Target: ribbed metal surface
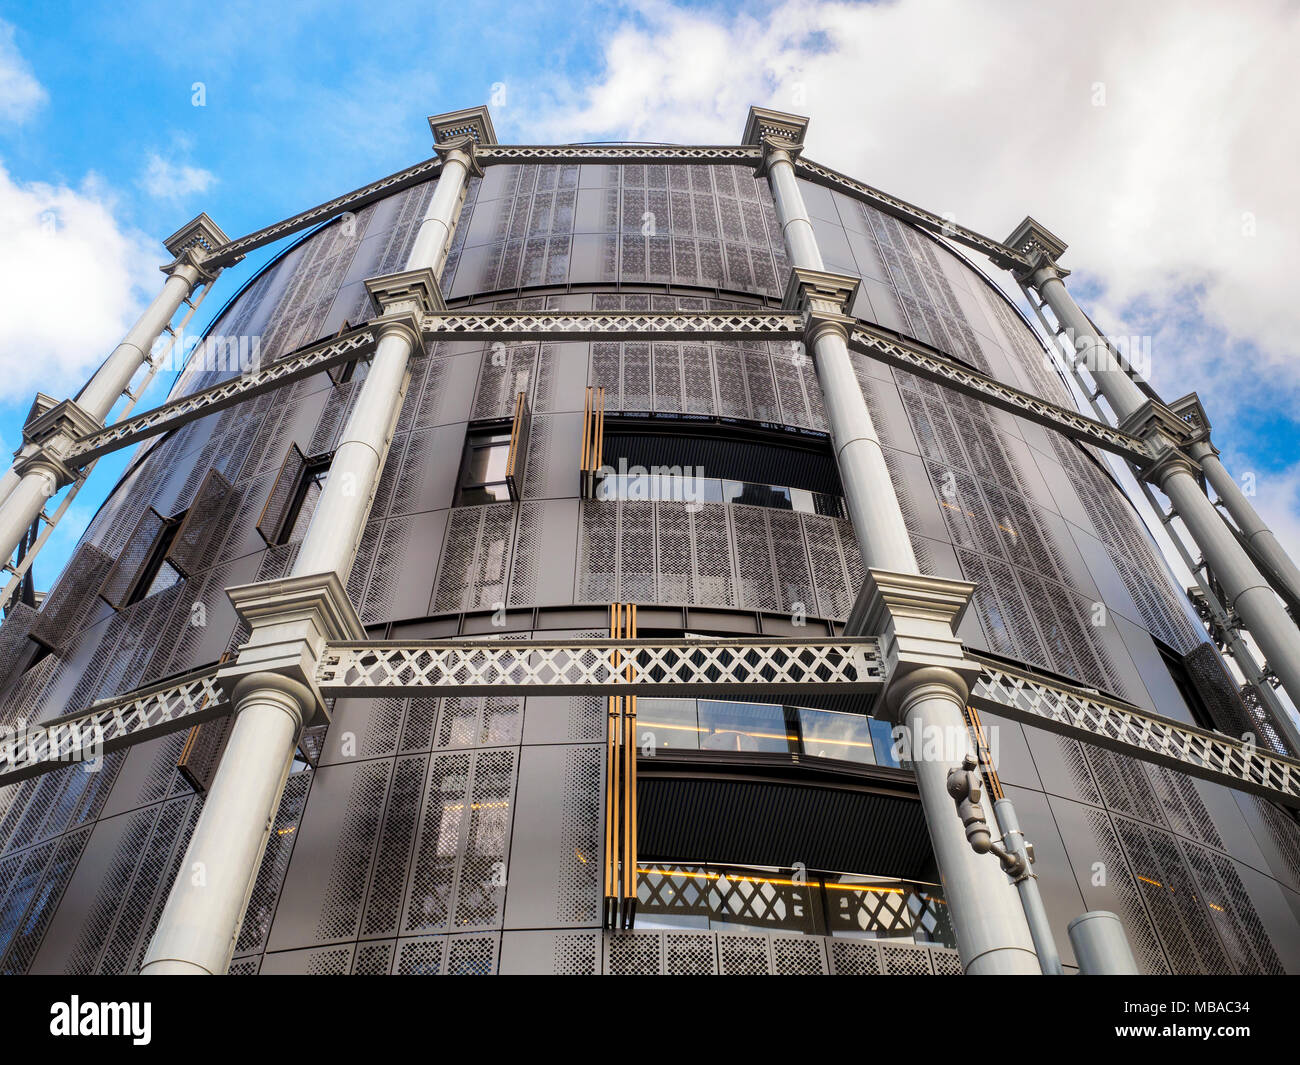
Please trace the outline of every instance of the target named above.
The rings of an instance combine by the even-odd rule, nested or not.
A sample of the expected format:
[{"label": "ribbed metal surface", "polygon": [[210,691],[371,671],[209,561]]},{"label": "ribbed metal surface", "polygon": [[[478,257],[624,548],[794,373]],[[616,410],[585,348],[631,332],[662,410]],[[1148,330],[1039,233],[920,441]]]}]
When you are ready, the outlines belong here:
[{"label": "ribbed metal surface", "polygon": [[678,773],[669,776],[656,771],[643,760],[638,786],[639,844],[641,858],[691,860],[789,868],[800,861],[810,868],[863,871],[903,877],[924,878],[930,859],[930,848],[919,799],[894,793],[836,788],[814,784],[781,783]]}]

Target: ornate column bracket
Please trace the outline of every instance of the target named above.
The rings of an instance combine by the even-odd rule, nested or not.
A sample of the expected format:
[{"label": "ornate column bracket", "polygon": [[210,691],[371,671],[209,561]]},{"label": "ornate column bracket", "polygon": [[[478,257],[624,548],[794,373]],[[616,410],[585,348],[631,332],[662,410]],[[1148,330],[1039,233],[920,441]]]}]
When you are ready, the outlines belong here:
[{"label": "ornate column bracket", "polygon": [[206,260],[230,241],[226,234],[203,212],[183,226],[164,241],[164,246],[174,257],[172,262],[160,267],[160,271],[170,276],[183,266],[190,266],[198,272],[197,280],[210,285],[222,267],[239,262],[244,257],[238,254],[215,267],[205,265]]},{"label": "ornate column bracket", "polygon": [[870,568],[845,626],[846,634],[879,634],[881,660],[887,680],[883,698],[892,715],[897,716],[903,698],[918,685],[937,681],[956,689],[964,699],[981,673],[981,666],[969,659],[955,633],[976,586],[971,582]]},{"label": "ornate column bracket", "polygon": [[433,269],[427,268],[403,271],[364,280],[364,284],[378,316],[370,323],[379,339],[397,332],[404,337],[412,350],[419,350],[422,346],[422,328],[423,316],[443,312],[446,308]]},{"label": "ornate column bracket", "polygon": [[783,310],[800,314],[803,318],[806,344],[812,345],[820,334],[828,330],[834,331],[846,340],[855,321],[848,313],[861,282],[858,277],[799,267],[792,267],[783,298]]},{"label": "ornate column bracket", "polygon": [[321,661],[330,642],[365,640],[366,632],[337,573],[330,572],[230,587],[226,592],[240,617],[251,627],[250,638],[239,649],[235,661],[219,668],[216,684],[229,697],[240,680],[255,674],[275,674],[296,682],[312,693],[313,706],[305,708],[304,726],[328,714],[317,681]]},{"label": "ornate column bracket", "polygon": [[1043,268],[1052,268],[1060,278],[1066,276],[1071,272],[1058,265],[1060,258],[1069,246],[1030,216],[1026,216],[1003,243],[1014,251],[1023,256],[1028,265],[1012,269],[1017,277],[1027,281],[1031,279],[1034,273]]},{"label": "ornate column bracket", "polygon": [[1195,435],[1188,423],[1165,404],[1154,400],[1148,400],[1118,425],[1119,429],[1144,441],[1151,457],[1137,464],[1137,472],[1147,481],[1158,486],[1176,469],[1184,470],[1194,476],[1199,475],[1199,466],[1185,450]]},{"label": "ornate column bracket", "polygon": [[26,454],[21,453],[15,458],[14,469],[20,478],[40,471],[54,478],[58,488],[77,480],[79,466],[68,461],[68,455],[75,442],[84,436],[99,429],[99,422],[70,398],[54,404],[47,395],[39,394],[22,432]]}]

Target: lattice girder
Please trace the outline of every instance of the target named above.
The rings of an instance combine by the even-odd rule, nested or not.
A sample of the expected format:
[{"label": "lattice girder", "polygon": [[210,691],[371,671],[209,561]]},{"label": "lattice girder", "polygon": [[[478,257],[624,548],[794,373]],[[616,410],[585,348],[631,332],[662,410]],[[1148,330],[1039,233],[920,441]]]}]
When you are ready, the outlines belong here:
[{"label": "lattice girder", "polygon": [[1066,435],[1135,461],[1149,462],[1152,456],[1146,443],[1138,437],[1081,414],[1005,384],[960,364],[917,342],[905,340],[870,327],[856,325],[850,329],[849,346],[853,350],[934,381]]},{"label": "lattice girder", "polygon": [[376,342],[375,332],[367,327],[360,327],[343,335],[305,348],[256,370],[164,404],[150,411],[81,437],[71,450],[68,461],[78,465],[87,463],[104,454],[171,430],[201,417],[347,361],[368,355]]},{"label": "lattice girder", "polygon": [[86,759],[95,749],[107,753],[222,716],[230,712],[230,704],[216,684],[215,665],[135,692],[96,703],[83,712],[32,725],[0,742],[0,786]]},{"label": "lattice girder", "polygon": [[1261,795],[1300,808],[1300,762],[1282,757],[1245,742],[1154,715],[1103,694],[1040,677],[971,654],[983,668],[971,691],[970,700],[979,710],[1007,717],[1224,785]]},{"label": "lattice girder", "polygon": [[622,340],[723,340],[740,336],[756,340],[801,340],[804,333],[801,316],[779,312],[686,312],[649,314],[622,312],[540,312],[450,313],[424,316],[421,325],[426,340],[432,341],[461,339],[468,336],[481,336],[512,340],[551,339],[559,337],[572,342],[613,337]]},{"label": "lattice girder", "polygon": [[330,645],[318,666],[318,684],[324,695],[411,694],[454,691],[458,694],[670,694],[683,697],[735,694],[754,684],[770,692],[796,693],[824,690],[829,684],[836,692],[872,694],[883,688],[884,674],[878,643],[874,638],[844,638],[837,640],[719,640],[715,641],[577,640],[561,644],[547,642],[433,641],[411,644],[376,642]]}]

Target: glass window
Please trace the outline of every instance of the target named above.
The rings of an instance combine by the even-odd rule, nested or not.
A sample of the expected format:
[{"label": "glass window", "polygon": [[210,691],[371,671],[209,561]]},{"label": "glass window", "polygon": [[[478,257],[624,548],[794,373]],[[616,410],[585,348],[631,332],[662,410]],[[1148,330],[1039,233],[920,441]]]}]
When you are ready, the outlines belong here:
[{"label": "glass window", "polygon": [[700,749],[751,752],[767,752],[786,753],[797,750],[798,736],[787,726],[784,707],[776,704],[728,702],[709,700],[698,700],[698,711],[701,734]]},{"label": "glass window", "polygon": [[804,708],[797,708],[804,753],[813,756],[866,764],[876,763],[870,726],[871,719],[859,715]]},{"label": "glass window", "polygon": [[869,722],[877,764],[888,766],[895,768],[901,768],[900,763],[895,754],[892,728],[889,722],[881,719],[871,718]]},{"label": "glass window", "polygon": [[174,585],[183,578],[166,558],[183,519],[182,514],[163,525],[150,551],[149,558],[141,572],[127,601],[133,604]]},{"label": "glass window", "polygon": [[[638,744],[644,746],[647,742],[654,748],[699,750],[701,731],[696,712],[696,700],[690,699],[639,698],[637,702],[637,720]],[[646,740],[646,733],[651,733],[650,738]]]},{"label": "glass window", "polygon": [[283,523],[278,542],[283,544],[300,540],[305,536],[325,484],[329,470],[329,460],[323,460],[309,464],[304,470],[289,518]]},{"label": "glass window", "polygon": [[456,506],[466,506],[509,501],[509,491],[505,480],[509,453],[510,431],[474,431],[468,435],[462,464]]}]

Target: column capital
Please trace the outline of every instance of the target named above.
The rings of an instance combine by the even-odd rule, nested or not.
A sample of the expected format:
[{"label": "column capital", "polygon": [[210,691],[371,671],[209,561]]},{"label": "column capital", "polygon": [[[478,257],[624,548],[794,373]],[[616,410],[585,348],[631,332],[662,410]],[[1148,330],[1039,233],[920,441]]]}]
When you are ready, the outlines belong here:
[{"label": "column capital", "polygon": [[809,117],[755,106],[750,106],[741,143],[747,145],[760,146],[769,138],[774,138],[778,141],[801,147],[809,124]]},{"label": "column capital", "polygon": [[1151,483],[1159,485],[1171,474],[1180,470],[1197,475],[1200,468],[1185,449],[1197,442],[1198,437],[1187,421],[1160,401],[1148,399],[1139,408],[1119,423],[1118,428],[1143,440],[1146,445],[1150,458],[1140,466],[1141,477]]},{"label": "column capital", "polygon": [[859,277],[792,266],[783,299],[783,309],[801,314],[804,319],[806,342],[810,343],[824,330],[831,328],[846,336],[848,327],[855,321],[848,313],[861,282]]},{"label": "column capital", "polygon": [[101,428],[101,423],[80,406],[75,400],[67,399],[57,402],[39,392],[22,430],[23,442],[44,446],[61,436],[71,440],[77,439]]},{"label": "column capital", "polygon": [[453,159],[457,159],[464,164],[468,173],[472,176],[482,178],[485,172],[478,158],[478,150],[479,142],[469,135],[462,135],[453,139],[435,144],[434,149],[444,166]]},{"label": "column capital", "polygon": [[980,668],[968,659],[955,632],[977,586],[971,582],[870,568],[845,627],[847,634],[878,636],[886,669],[885,704],[896,714],[912,690],[921,684],[939,682],[955,690],[958,701],[964,700]]},{"label": "column capital", "polygon": [[[217,249],[229,242],[229,238],[206,213],[202,212],[163,241],[164,246],[174,257],[173,262],[161,268],[166,273],[170,274],[181,266],[192,265],[210,278],[211,272],[204,269],[202,265],[204,259]],[[243,257],[239,255],[232,263],[240,261]]]},{"label": "column capital", "polygon": [[365,279],[364,284],[376,311],[381,314],[399,313],[409,311],[419,314],[436,314],[446,311],[446,306],[436,276],[430,267],[396,272]]},{"label": "column capital", "polygon": [[450,142],[456,141],[463,137],[468,137],[478,145],[493,145],[498,144],[487,106],[479,106],[427,117],[433,138],[435,150]]},{"label": "column capital", "polygon": [[1219,451],[1210,441],[1211,426],[1210,421],[1197,393],[1193,392],[1168,403],[1168,407],[1171,412],[1185,423],[1189,431],[1187,443],[1200,445],[1199,450],[1219,455]]},{"label": "column capital", "polygon": [[366,632],[337,573],[329,572],[236,586],[227,589],[227,594],[241,619],[252,629],[247,642],[238,649],[236,660],[220,668],[216,680],[229,695],[250,674],[277,673],[311,692],[311,704],[305,708],[305,722],[309,724],[314,716],[326,714],[325,702],[316,684],[317,664],[329,641],[364,641]]},{"label": "column capital", "polygon": [[433,270],[427,267],[366,279],[364,283],[378,316],[369,323],[379,337],[396,332],[405,335],[414,351],[422,347],[422,321],[424,315],[437,314],[447,310]]},{"label": "column capital", "polygon": [[792,165],[802,152],[804,147],[802,143],[794,143],[777,137],[765,136],[759,144],[761,154],[759,162],[755,169],[756,176],[763,177],[768,175],[773,164],[779,162],[785,162]]},{"label": "column capital", "polygon": [[1029,274],[1045,267],[1053,268],[1059,278],[1068,275],[1069,271],[1060,267],[1058,261],[1069,246],[1030,216],[1024,219],[1002,243],[1026,256],[1030,262]]}]

